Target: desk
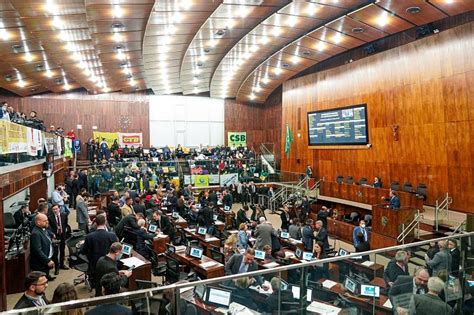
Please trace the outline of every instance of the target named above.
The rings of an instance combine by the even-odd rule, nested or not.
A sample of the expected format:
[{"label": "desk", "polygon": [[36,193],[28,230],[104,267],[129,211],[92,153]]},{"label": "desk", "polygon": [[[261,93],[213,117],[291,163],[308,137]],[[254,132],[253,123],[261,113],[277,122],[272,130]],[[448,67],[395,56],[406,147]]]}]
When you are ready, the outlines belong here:
[{"label": "desk", "polygon": [[225,230],[225,225],[226,227],[225,223],[219,220],[215,220],[217,221],[214,221],[214,225],[216,228],[218,230],[222,232]]},{"label": "desk", "polygon": [[[337,283],[337,284],[330,288],[321,287],[320,290],[326,292],[333,298],[337,298],[338,294],[342,294],[346,298],[356,305],[359,308],[363,309],[368,312],[372,313],[373,309],[373,306],[375,306],[375,314],[392,314],[392,309],[384,306],[383,305],[389,298],[385,295],[380,294],[380,297],[375,299],[368,297],[364,297],[351,294],[346,291],[341,283]],[[322,279],[318,282],[322,284],[326,279]]]},{"label": "desk", "polygon": [[280,237],[278,237],[281,245],[286,248],[288,248],[294,252],[298,248],[299,248],[304,251],[304,246],[303,242],[298,240],[292,239],[283,239]]},{"label": "desk", "polygon": [[156,253],[161,254],[159,253],[164,253],[166,249],[166,244],[170,242],[170,240],[169,236],[163,234],[161,235],[157,235],[153,240],[153,249]]},{"label": "desk", "polygon": [[136,257],[146,263],[145,264],[139,267],[134,268],[132,272],[132,274],[129,278],[129,284],[128,288],[130,291],[138,289],[137,285],[135,281],[136,280],[144,280],[151,281],[151,262],[139,254],[134,250],[132,250],[132,257]]},{"label": "desk", "polygon": [[170,222],[175,226],[173,227],[177,228],[179,227],[184,229],[188,228],[188,225],[186,220],[179,215],[177,219],[173,218],[171,214],[169,213],[165,214],[167,215],[170,220]]},{"label": "desk", "polygon": [[197,233],[195,229],[191,229],[187,228],[182,230],[186,231],[184,232],[189,235],[194,239],[198,240],[200,244],[205,250],[205,255],[209,257],[212,257],[210,251],[211,247],[216,247],[220,248],[220,239],[213,236],[213,235],[206,233],[206,235],[204,236]]},{"label": "desk", "polygon": [[203,278],[208,279],[224,276],[225,272],[224,265],[208,257],[203,255],[201,259],[194,258],[186,255],[186,250],[182,249],[177,251],[170,256],[177,260],[181,264],[186,265],[195,270],[198,275]]},{"label": "desk", "polygon": [[233,224],[233,221],[235,217],[235,213],[232,211],[224,211],[222,207],[219,206],[218,209],[217,207],[219,215],[221,215],[225,217],[225,224],[227,228],[232,228]]},{"label": "desk", "polygon": [[348,264],[351,268],[358,272],[365,274],[369,280],[373,280],[375,278],[383,278],[384,270],[384,266],[379,264],[375,263],[370,266],[367,266],[356,260],[350,259],[346,259],[337,263],[344,263]]},{"label": "desk", "polygon": [[23,244],[23,251],[17,255],[5,260],[5,271],[7,294],[10,294],[24,292],[24,280],[26,276],[30,271],[30,265],[29,267],[30,258],[30,254],[29,241]]}]

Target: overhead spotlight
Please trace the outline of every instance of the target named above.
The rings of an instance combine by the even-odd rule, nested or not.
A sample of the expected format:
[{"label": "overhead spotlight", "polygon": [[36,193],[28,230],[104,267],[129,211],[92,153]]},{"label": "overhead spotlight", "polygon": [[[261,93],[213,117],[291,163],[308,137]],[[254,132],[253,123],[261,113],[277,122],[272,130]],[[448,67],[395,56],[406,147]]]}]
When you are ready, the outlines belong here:
[{"label": "overhead spotlight", "polygon": [[365,52],[369,55],[371,55],[373,54],[377,51],[377,47],[375,43],[371,44],[369,44],[363,47],[364,52]]},{"label": "overhead spotlight", "polygon": [[119,22],[116,22],[111,25],[111,27],[113,32],[117,32],[122,30],[126,27],[125,26],[123,23]]},{"label": "overhead spotlight", "polygon": [[249,96],[250,100],[254,100],[256,97],[254,93],[251,93]]},{"label": "overhead spotlight", "polygon": [[21,78],[18,82],[18,86],[22,87],[22,88],[26,86],[26,84]]},{"label": "overhead spotlight", "polygon": [[419,39],[427,36],[433,33],[435,33],[440,32],[436,29],[435,29],[432,23],[430,23],[425,25],[424,25],[417,28],[416,31],[416,39]]},{"label": "overhead spotlight", "polygon": [[228,29],[218,29],[215,34],[216,37],[223,37],[225,34],[227,30]]},{"label": "overhead spotlight", "polygon": [[417,14],[423,10],[420,7],[416,6],[411,6],[406,9],[406,12],[410,14]]},{"label": "overhead spotlight", "polygon": [[13,53],[17,53],[21,52],[21,51],[23,47],[22,45],[16,44],[12,46]]},{"label": "overhead spotlight", "polygon": [[352,33],[356,33],[356,34],[364,32],[364,29],[361,27],[356,27],[351,29]]},{"label": "overhead spotlight", "polygon": [[116,18],[121,18],[123,16],[123,12],[122,8],[118,5],[114,5],[113,10],[113,16]]},{"label": "overhead spotlight", "polygon": [[192,0],[188,0],[184,1],[180,1],[180,4],[181,8],[185,9],[186,10],[190,9],[192,5],[193,5]]},{"label": "overhead spotlight", "polygon": [[198,62],[197,65],[197,67],[202,67],[204,65],[203,62]]}]

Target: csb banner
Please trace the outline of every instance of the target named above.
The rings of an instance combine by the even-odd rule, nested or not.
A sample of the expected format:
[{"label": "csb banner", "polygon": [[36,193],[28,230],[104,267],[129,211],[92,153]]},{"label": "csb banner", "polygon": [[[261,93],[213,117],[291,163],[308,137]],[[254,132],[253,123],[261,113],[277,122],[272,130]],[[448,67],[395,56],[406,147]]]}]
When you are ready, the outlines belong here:
[{"label": "csb banner", "polygon": [[104,132],[94,131],[93,133],[93,137],[99,145],[102,141],[102,139],[105,139],[105,141],[110,149],[113,144],[115,140],[119,141],[119,133],[115,132]]},{"label": "csb banner", "polygon": [[246,145],[246,132],[228,132],[228,146],[234,146],[238,147],[240,146],[245,147]]},{"label": "csb banner", "polygon": [[129,147],[138,147],[143,145],[143,138],[142,133],[118,133],[120,147],[125,147],[126,144]]},{"label": "csb banner", "polygon": [[195,187],[204,187],[209,186],[209,176],[207,175],[194,175],[194,183]]}]

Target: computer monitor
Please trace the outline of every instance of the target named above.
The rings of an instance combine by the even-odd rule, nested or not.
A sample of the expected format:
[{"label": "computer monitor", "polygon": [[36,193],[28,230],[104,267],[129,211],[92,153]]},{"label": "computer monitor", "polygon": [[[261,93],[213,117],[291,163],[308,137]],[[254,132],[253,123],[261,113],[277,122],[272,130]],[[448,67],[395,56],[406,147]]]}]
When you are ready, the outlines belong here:
[{"label": "computer monitor", "polygon": [[283,280],[280,280],[280,291],[282,291],[287,290],[289,286],[287,282]]},{"label": "computer monitor", "polygon": [[189,252],[189,256],[199,259],[201,259],[203,254],[203,249],[198,247],[191,246]]},{"label": "computer monitor", "polygon": [[361,286],[360,295],[372,297],[379,297],[380,293],[380,287],[371,285],[366,285],[362,284]]},{"label": "computer monitor", "polygon": [[199,284],[195,286],[193,290],[194,296],[198,298],[202,301],[204,301],[206,296],[207,289],[206,285],[202,284]]},{"label": "computer monitor", "polygon": [[338,256],[345,256],[350,254],[351,253],[342,248],[340,248],[338,252]]},{"label": "computer monitor", "polygon": [[231,211],[230,206],[224,206],[224,211],[230,211],[230,209]]},{"label": "computer monitor", "polygon": [[177,212],[173,212],[172,214],[172,218],[177,219],[179,218],[179,213]]},{"label": "computer monitor", "polygon": [[344,285],[345,289],[354,294],[356,294],[358,285],[356,281],[348,276],[345,279]]},{"label": "computer monitor", "polygon": [[150,224],[148,228],[148,231],[152,233],[155,233],[157,229],[157,225],[153,224]]},{"label": "computer monitor", "polygon": [[215,214],[213,216],[213,221],[217,221],[218,220],[218,216],[219,215]]},{"label": "computer monitor", "polygon": [[216,306],[221,307],[228,308],[230,304],[232,295],[232,291],[230,290],[219,288],[212,287],[208,287],[207,293],[206,295],[205,304],[215,305]]},{"label": "computer monitor", "polygon": [[176,247],[174,245],[167,243],[166,246],[166,253],[171,254],[175,253],[176,251]]},{"label": "computer monitor", "polygon": [[207,232],[207,228],[203,227],[199,227],[197,233],[201,235],[206,235]]},{"label": "computer monitor", "polygon": [[288,239],[290,238],[290,234],[288,232],[282,231],[281,230],[280,237],[283,239]]},{"label": "computer monitor", "polygon": [[122,252],[124,255],[131,256],[132,251],[133,247],[134,246],[124,243],[122,243],[123,247],[122,248]]},{"label": "computer monitor", "polygon": [[[292,285],[291,288],[293,294],[293,298],[299,300],[300,298],[300,287],[298,286]],[[312,289],[308,288],[307,289],[307,299],[306,297],[307,302],[311,302],[312,300]]]},{"label": "computer monitor", "polygon": [[255,250],[255,258],[257,259],[264,260],[265,258],[265,252],[261,250]]},{"label": "computer monitor", "polygon": [[295,255],[295,257],[301,260],[302,258],[303,251],[299,248],[296,248]]},{"label": "computer monitor", "polygon": [[302,260],[309,261],[313,259],[313,253],[311,252],[303,252],[302,259]]}]

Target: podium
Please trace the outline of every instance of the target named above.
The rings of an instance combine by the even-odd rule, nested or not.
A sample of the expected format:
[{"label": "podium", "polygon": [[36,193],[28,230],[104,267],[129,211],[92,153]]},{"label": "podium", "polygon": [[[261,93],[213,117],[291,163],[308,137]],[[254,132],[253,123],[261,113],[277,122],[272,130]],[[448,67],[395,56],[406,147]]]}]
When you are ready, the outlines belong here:
[{"label": "podium", "polygon": [[[373,217],[372,224],[372,232],[371,249],[397,245],[397,238],[403,230],[403,225],[405,227],[413,221],[417,212],[417,208],[407,207],[402,207],[399,209],[388,208],[387,205],[372,205],[372,212]],[[415,236],[413,229],[405,238],[405,243],[412,242]]]}]

